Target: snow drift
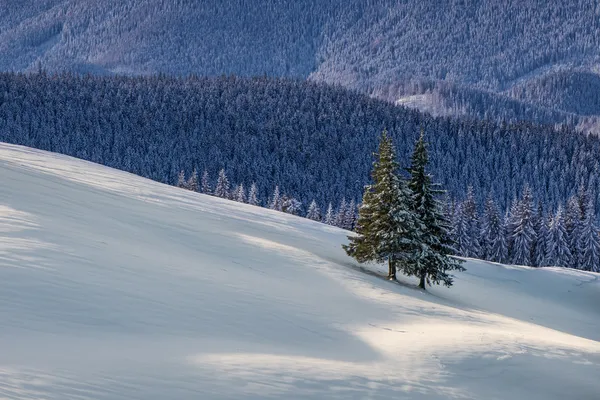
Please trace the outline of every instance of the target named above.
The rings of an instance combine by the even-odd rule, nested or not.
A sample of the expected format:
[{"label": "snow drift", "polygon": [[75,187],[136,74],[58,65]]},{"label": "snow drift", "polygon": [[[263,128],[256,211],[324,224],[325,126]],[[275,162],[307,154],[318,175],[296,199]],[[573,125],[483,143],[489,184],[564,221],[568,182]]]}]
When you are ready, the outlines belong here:
[{"label": "snow drift", "polygon": [[600,291],[597,274],[561,269],[530,269],[469,260],[452,289],[432,288],[428,294],[406,285],[393,284],[377,277],[378,267],[359,266],[340,249],[347,232],[299,218],[181,190],[76,159],[0,143],[0,399],[254,399],[277,398],[321,399],[325,398],[492,399],[596,399],[600,391]]}]

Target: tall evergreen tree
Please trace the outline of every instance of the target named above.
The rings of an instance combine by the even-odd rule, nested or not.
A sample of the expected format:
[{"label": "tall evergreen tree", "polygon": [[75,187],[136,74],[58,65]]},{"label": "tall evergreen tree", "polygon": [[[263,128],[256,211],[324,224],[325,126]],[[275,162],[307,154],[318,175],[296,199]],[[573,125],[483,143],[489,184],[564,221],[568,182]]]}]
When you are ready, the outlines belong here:
[{"label": "tall evergreen tree", "polygon": [[537,216],[540,220],[537,235],[536,247],[535,258],[535,265],[539,267],[548,266],[546,255],[548,251],[547,245],[549,238],[549,228],[552,222],[552,217],[547,217],[543,215],[541,217]]},{"label": "tall evergreen tree", "polygon": [[212,190],[211,188],[209,175],[207,170],[205,170],[202,176],[201,183],[201,190],[203,194],[207,194],[208,195],[212,194]]},{"label": "tall evergreen tree", "polygon": [[186,184],[187,188],[188,189],[195,192],[198,192],[199,190],[198,174],[196,169],[194,169]]},{"label": "tall evergreen tree", "polygon": [[564,221],[568,244],[571,255],[571,262],[570,266],[574,268],[578,268],[578,251],[577,247],[582,227],[582,222],[583,216],[577,196],[571,196],[568,200],[564,215]]},{"label": "tall evergreen tree", "polygon": [[242,203],[245,203],[246,201],[246,196],[245,189],[243,185],[244,184],[241,184],[237,186],[235,193],[235,201]]},{"label": "tall evergreen tree", "polygon": [[481,250],[479,242],[480,224],[478,212],[472,186],[468,186],[467,195],[462,207],[464,222],[467,226],[468,244],[465,245],[466,254],[463,254],[467,257],[471,257],[476,258],[480,256]]},{"label": "tall evergreen tree", "polygon": [[530,189],[527,185],[523,192],[522,198],[518,204],[514,221],[514,227],[511,233],[513,244],[513,263],[519,265],[531,265],[532,248],[536,238],[536,233],[534,228],[533,197]]},{"label": "tall evergreen tree", "polygon": [[471,237],[469,233],[469,227],[468,220],[464,211],[464,204],[459,202],[456,207],[452,224],[451,236],[453,241],[455,244],[456,255],[467,257],[469,256],[471,249]]},{"label": "tall evergreen tree", "polygon": [[312,200],[312,201],[309,206],[306,216],[306,218],[315,221],[320,221],[321,219],[321,214],[318,206],[315,200]]},{"label": "tall evergreen tree", "polygon": [[548,238],[546,245],[546,263],[550,266],[568,267],[571,263],[572,256],[570,251],[562,208],[560,205],[549,227]]},{"label": "tall evergreen tree", "polygon": [[248,198],[248,204],[256,206],[260,206],[260,202],[258,198],[258,191],[256,183],[252,183],[249,193]]},{"label": "tall evergreen tree", "polygon": [[464,271],[461,260],[450,257],[454,250],[449,234],[450,224],[444,215],[442,202],[437,199],[444,191],[440,190],[438,185],[432,182],[432,176],[426,172],[426,167],[429,161],[423,130],[421,134],[416,143],[409,170],[411,177],[408,187],[412,190],[412,210],[420,221],[419,230],[419,249],[411,259],[405,264],[406,268],[404,272],[409,275],[414,275],[420,278],[419,287],[425,289],[426,283],[430,285],[442,283],[447,286],[452,286],[453,279],[449,271]]},{"label": "tall evergreen tree", "polygon": [[221,169],[219,173],[214,193],[215,196],[223,198],[230,198],[230,184],[224,169]]},{"label": "tall evergreen tree", "polygon": [[328,225],[334,225],[335,223],[335,217],[332,204],[331,201],[328,205],[328,207],[325,215],[322,222]]},{"label": "tall evergreen tree", "polygon": [[488,260],[500,263],[504,263],[508,262],[509,258],[509,252],[507,239],[508,235],[507,228],[509,220],[509,216],[507,212],[504,219],[499,221],[500,223],[500,227],[499,234],[496,241],[492,247],[490,255]]},{"label": "tall evergreen tree", "polygon": [[279,187],[277,184],[270,202],[269,207],[270,209],[278,211],[282,211],[282,206],[283,206],[281,197]]},{"label": "tall evergreen tree", "polygon": [[502,221],[498,210],[491,196],[489,196],[485,204],[483,216],[482,215],[480,240],[481,248],[481,258],[487,260],[496,261],[497,254],[493,254],[498,247],[498,242],[503,234],[502,229]]},{"label": "tall evergreen tree", "polygon": [[593,200],[590,198],[586,207],[585,208],[585,217],[582,224],[581,234],[579,238],[578,252],[579,256],[579,268],[585,270],[595,272],[600,272],[600,233],[594,217],[595,215]]},{"label": "tall evergreen tree", "polygon": [[404,271],[409,271],[408,262],[413,259],[418,246],[418,232],[423,229],[418,218],[412,211],[412,194],[406,182],[398,174],[398,166],[394,147],[385,130],[381,136],[378,154],[373,165],[372,176],[373,184],[365,186],[364,194],[357,224],[357,235],[348,237],[350,243],[343,246],[349,256],[353,257],[360,262],[376,261],[388,263],[388,279],[396,280],[396,270],[399,265]]},{"label": "tall evergreen tree", "polygon": [[348,203],[347,204],[346,209],[344,215],[342,225],[343,223],[343,229],[349,230],[353,230],[355,224],[356,214],[356,204],[354,200],[352,200]]},{"label": "tall evergreen tree", "polygon": [[181,170],[178,175],[177,183],[177,187],[181,188],[185,188],[186,186],[185,172],[182,170]]},{"label": "tall evergreen tree", "polygon": [[345,229],[344,224],[344,222],[347,210],[347,204],[345,198],[342,198],[340,205],[336,214],[335,221],[335,226],[336,226],[340,228]]}]

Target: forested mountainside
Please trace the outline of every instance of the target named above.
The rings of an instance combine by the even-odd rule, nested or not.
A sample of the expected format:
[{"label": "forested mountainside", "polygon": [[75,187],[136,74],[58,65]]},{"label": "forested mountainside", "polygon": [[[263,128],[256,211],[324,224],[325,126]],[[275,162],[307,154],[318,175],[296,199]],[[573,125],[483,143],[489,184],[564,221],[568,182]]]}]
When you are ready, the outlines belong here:
[{"label": "forested mountainside", "polygon": [[400,160],[406,160],[422,127],[431,143],[431,173],[459,200],[471,184],[476,199],[482,202],[489,194],[504,211],[528,184],[533,196],[551,209],[565,202],[582,185],[594,189],[598,183],[600,142],[597,138],[571,134],[570,130],[526,124],[510,125],[446,118],[436,118],[338,87],[298,80],[224,77],[214,78],[122,77],[0,73],[0,140],[70,155],[131,172],[163,182],[174,184],[180,171],[207,171],[212,180],[224,168],[230,180],[248,187],[255,181],[263,203],[277,184],[284,193],[300,199],[306,206],[314,198],[323,210],[329,202],[338,203],[342,198],[359,201],[369,173],[379,134],[386,127],[398,147]]},{"label": "forested mountainside", "polygon": [[[597,87],[600,56],[600,7],[595,0],[544,1],[476,0],[441,2],[430,0],[303,0],[299,1],[271,0],[196,1],[136,0],[52,0],[12,2],[0,0],[0,70],[35,70],[133,74],[262,75],[304,78],[338,84],[392,101],[404,96],[396,89],[408,82],[443,81],[464,89],[462,103],[456,103],[453,97],[444,97],[446,114],[462,113],[488,119],[531,120],[546,123],[582,123],[581,115],[589,119],[599,114],[594,90],[580,92],[578,88]],[[500,95],[483,99],[472,88]]]}]

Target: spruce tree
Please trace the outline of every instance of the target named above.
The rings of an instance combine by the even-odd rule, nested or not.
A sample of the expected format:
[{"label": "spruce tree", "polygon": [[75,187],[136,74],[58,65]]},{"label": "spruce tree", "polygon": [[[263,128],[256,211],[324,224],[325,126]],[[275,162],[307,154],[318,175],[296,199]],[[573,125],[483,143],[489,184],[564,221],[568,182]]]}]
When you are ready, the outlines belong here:
[{"label": "spruce tree", "polygon": [[230,185],[224,169],[221,169],[218,176],[217,182],[214,193],[215,196],[223,198],[230,198]]},{"label": "spruce tree", "polygon": [[321,219],[321,214],[318,206],[315,200],[312,200],[312,201],[309,206],[306,216],[306,218],[315,221],[320,221]]},{"label": "spruce tree", "polygon": [[500,222],[500,228],[498,237],[491,250],[489,260],[500,263],[507,263],[509,259],[509,255],[508,242],[507,240],[508,236],[507,225],[508,227],[509,216],[507,212],[505,216]]},{"label": "spruce tree", "polygon": [[535,265],[539,267],[548,266],[547,259],[546,260],[548,238],[549,232],[549,228],[552,222],[552,218],[543,216],[537,218],[541,218],[540,219],[537,236],[535,257]]},{"label": "spruce tree", "polygon": [[531,265],[531,258],[533,245],[536,239],[536,233],[534,229],[533,198],[530,188],[526,186],[523,192],[522,198],[518,205],[514,221],[514,227],[512,232],[513,248],[513,263],[519,265]]},{"label": "spruce tree", "polygon": [[270,209],[278,211],[282,211],[282,201],[278,185],[276,185],[269,207]]},{"label": "spruce tree", "polygon": [[349,230],[353,230],[355,224],[356,214],[356,204],[354,200],[351,200],[348,204],[347,202],[346,210],[344,214],[343,220],[342,225],[343,223],[343,229]]},{"label": "spruce tree", "polygon": [[395,280],[398,265],[406,272],[412,272],[415,267],[409,267],[410,260],[414,259],[418,246],[418,232],[422,229],[419,219],[412,211],[412,194],[406,182],[398,174],[398,166],[394,147],[385,129],[381,136],[378,153],[373,165],[372,176],[373,183],[365,186],[362,204],[359,213],[357,224],[357,235],[348,237],[350,243],[343,246],[348,255],[360,262],[367,262],[371,261],[388,263],[388,279]]},{"label": "spruce tree", "polygon": [[185,172],[182,170],[181,170],[178,175],[177,183],[177,187],[181,188],[185,188],[186,186]]},{"label": "spruce tree", "polygon": [[595,213],[592,199],[590,198],[586,207],[585,208],[585,217],[582,226],[581,234],[579,238],[579,244],[578,249],[580,257],[579,260],[579,268],[585,270],[595,272],[600,272],[600,233],[595,221]]},{"label": "spruce tree", "polygon": [[582,227],[583,214],[578,200],[576,196],[572,196],[568,200],[564,216],[564,221],[568,245],[571,256],[570,267],[574,268],[578,268],[578,263],[579,253],[577,248],[580,238]]},{"label": "spruce tree", "polygon": [[419,235],[419,249],[406,265],[408,268],[404,271],[409,275],[414,275],[420,278],[419,287],[425,290],[425,284],[438,284],[442,283],[448,287],[452,285],[453,279],[448,271],[465,271],[461,265],[462,261],[449,256],[455,251],[449,233],[450,225],[443,212],[443,203],[437,198],[445,192],[440,190],[438,185],[432,182],[432,177],[426,171],[428,161],[427,145],[422,131],[414,149],[409,170],[411,177],[408,187],[412,190],[412,211],[421,222],[418,226],[420,230]]},{"label": "spruce tree", "polygon": [[328,205],[328,207],[325,215],[322,222],[328,225],[334,225],[335,221],[335,218],[332,204],[331,201]]},{"label": "spruce tree", "polygon": [[235,201],[242,203],[245,203],[246,201],[246,197],[245,190],[243,184],[241,184],[236,188],[235,197]]},{"label": "spruce tree", "polygon": [[198,174],[196,169],[194,169],[186,184],[187,189],[192,190],[190,191],[198,192],[199,190]]},{"label": "spruce tree", "polygon": [[209,175],[207,170],[205,170],[202,176],[201,183],[201,192],[208,195],[212,194]]},{"label": "spruce tree", "polygon": [[476,258],[480,256],[481,250],[479,242],[480,228],[480,224],[478,212],[472,186],[468,186],[467,195],[462,207],[464,222],[467,227],[468,244],[465,244],[464,248],[466,251],[465,257],[469,257]]},{"label": "spruce tree", "polygon": [[335,221],[335,226],[340,227],[338,228],[346,229],[344,225],[344,221],[346,217],[347,208],[347,204],[345,198],[343,198],[336,214]]},{"label": "spruce tree", "polygon": [[490,195],[485,204],[481,225],[481,233],[480,237],[481,249],[481,258],[487,260],[494,261],[498,261],[498,255],[497,253],[500,247],[498,243],[503,235],[503,230],[502,221],[498,209]]},{"label": "spruce tree", "polygon": [[256,206],[260,206],[260,202],[258,198],[258,190],[256,184],[257,183],[252,183],[249,193],[248,198],[248,204]]},{"label": "spruce tree", "polygon": [[562,208],[560,205],[550,225],[548,233],[548,238],[546,244],[546,264],[550,266],[569,267],[571,264],[571,258],[572,256],[570,251]]}]

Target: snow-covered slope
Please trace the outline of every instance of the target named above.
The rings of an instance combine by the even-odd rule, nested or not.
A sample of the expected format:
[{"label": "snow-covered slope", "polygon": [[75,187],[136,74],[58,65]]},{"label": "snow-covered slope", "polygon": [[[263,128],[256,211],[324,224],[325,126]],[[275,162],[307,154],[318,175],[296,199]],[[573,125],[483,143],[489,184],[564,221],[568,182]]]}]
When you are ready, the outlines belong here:
[{"label": "snow-covered slope", "polygon": [[558,269],[537,270],[470,261],[452,289],[434,288],[428,293],[382,280],[347,258],[339,245],[345,241],[346,232],[299,218],[184,191],[90,163],[22,147],[0,144],[0,399],[256,399],[277,398],[444,399],[596,399],[600,389],[600,289],[596,274]]}]

